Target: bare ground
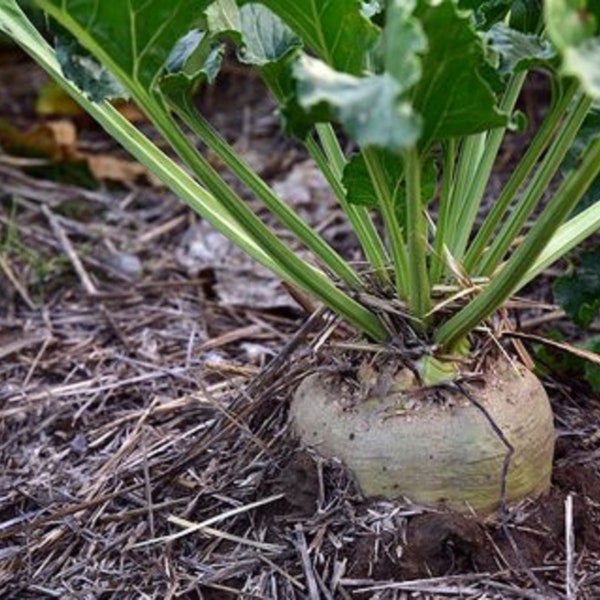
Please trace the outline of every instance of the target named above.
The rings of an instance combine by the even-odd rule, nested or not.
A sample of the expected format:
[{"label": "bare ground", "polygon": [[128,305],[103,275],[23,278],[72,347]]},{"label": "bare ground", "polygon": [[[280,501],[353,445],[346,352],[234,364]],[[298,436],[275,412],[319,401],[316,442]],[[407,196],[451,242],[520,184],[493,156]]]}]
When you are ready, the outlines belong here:
[{"label": "bare ground", "polygon": [[[17,599],[202,598],[586,598],[600,598],[600,482],[598,471],[600,403],[580,382],[548,381],[559,435],[553,491],[540,501],[515,507],[504,523],[489,523],[400,501],[364,501],[341,466],[297,449],[287,424],[286,406],[296,381],[317,364],[329,336],[348,337],[351,333],[326,318],[308,318],[311,306],[301,305],[278,283],[252,267],[164,190],[138,179],[91,190],[38,177],[11,156],[0,154],[0,597]],[[270,106],[243,73],[234,73],[213,93],[201,98],[205,108],[270,181],[276,179],[306,216],[325,228],[341,251],[352,257],[354,247],[342,220],[325,197],[313,171],[294,144],[273,142],[278,127]],[[0,62],[0,116],[25,129],[37,120],[31,108],[43,76],[10,49]],[[101,155],[120,153],[85,119],[80,118],[78,148]]]}]

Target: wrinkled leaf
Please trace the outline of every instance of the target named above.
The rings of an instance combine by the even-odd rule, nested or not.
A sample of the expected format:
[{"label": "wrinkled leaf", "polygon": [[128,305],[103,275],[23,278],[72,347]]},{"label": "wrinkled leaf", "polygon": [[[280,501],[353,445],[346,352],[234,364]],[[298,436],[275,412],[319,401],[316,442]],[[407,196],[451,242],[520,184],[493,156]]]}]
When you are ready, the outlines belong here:
[{"label": "wrinkled leaf", "polygon": [[211,82],[216,76],[220,68],[223,49],[221,38],[228,38],[236,45],[238,58],[241,62],[254,66],[280,104],[285,130],[301,138],[305,137],[313,123],[306,118],[303,109],[296,103],[295,92],[296,84],[292,74],[292,66],[301,41],[281,19],[262,4],[252,3],[238,7],[235,0],[217,0],[206,11],[207,31],[194,31],[187,35],[191,43],[183,39],[177,45],[168,62],[169,75],[161,80],[161,89],[177,103],[177,94],[191,90],[196,84],[206,81]]},{"label": "wrinkled leaf", "polygon": [[359,0],[304,0],[300,2],[285,0],[261,0],[261,2],[280,17],[305,43],[315,53],[334,69],[356,75],[362,73],[366,55],[378,37],[378,30],[363,13],[363,3]]},{"label": "wrinkled leaf", "polygon": [[554,285],[554,295],[556,300],[575,323],[582,328],[587,328],[597,316],[600,309],[600,246],[582,255],[580,265],[571,273],[558,278]]},{"label": "wrinkled leaf", "polygon": [[366,0],[362,2],[361,8],[361,12],[366,18],[370,19],[375,16],[381,13],[384,9],[384,0]]},{"label": "wrinkled leaf", "polygon": [[285,23],[271,11],[259,4],[245,4],[240,11],[243,45],[240,51],[240,58],[243,62],[260,67],[280,60],[293,49],[301,46],[301,41]]},{"label": "wrinkled leaf", "polygon": [[420,132],[419,120],[407,102],[403,102],[400,98],[403,88],[397,80],[388,74],[357,77],[336,71],[321,61],[304,55],[295,65],[294,73],[298,81],[298,101],[307,110],[313,111],[317,120],[335,120],[342,124],[348,134],[362,147],[373,146],[398,151],[415,144]]},{"label": "wrinkled leaf", "polygon": [[511,28],[502,23],[498,23],[492,27],[486,35],[487,43],[500,55],[500,73],[508,74],[538,66],[549,66],[556,56],[556,52],[549,42],[536,35],[522,33]]},{"label": "wrinkled leaf", "polygon": [[511,0],[459,0],[458,5],[461,9],[468,9],[473,11],[475,21],[478,29],[485,30],[505,18],[511,8]]},{"label": "wrinkled leaf", "polygon": [[264,5],[257,3],[248,3],[238,8],[235,0],[217,0],[206,9],[207,30],[214,36],[226,35],[232,39],[238,49],[238,57],[241,62],[259,67],[278,61],[293,49],[302,45],[300,38],[277,15]]},{"label": "wrinkled leaf", "polygon": [[223,32],[228,32],[236,37],[241,28],[241,21],[239,12],[239,8],[235,0],[216,0],[207,7],[205,13],[207,30],[212,33]]},{"label": "wrinkled leaf", "polygon": [[172,95],[179,91],[186,93],[191,92],[199,84],[205,82],[213,83],[220,70],[225,49],[223,45],[203,31],[192,30],[179,40],[167,60],[165,67],[166,74],[160,78],[160,88],[167,95]]},{"label": "wrinkled leaf", "polygon": [[67,32],[61,28],[57,28],[57,33],[55,37],[55,48],[57,58],[66,77],[72,81],[94,101],[99,101],[106,98],[113,99],[128,99],[128,94],[118,80]]},{"label": "wrinkled leaf", "polygon": [[439,4],[427,6],[421,15],[423,27],[429,41],[429,49],[422,59],[422,75],[413,95],[414,108],[423,117],[423,132],[421,143],[425,146],[431,141],[457,136],[468,135],[507,124],[507,117],[499,112],[489,79],[490,71],[484,69],[484,47],[468,16],[459,11],[452,0],[444,0]]}]

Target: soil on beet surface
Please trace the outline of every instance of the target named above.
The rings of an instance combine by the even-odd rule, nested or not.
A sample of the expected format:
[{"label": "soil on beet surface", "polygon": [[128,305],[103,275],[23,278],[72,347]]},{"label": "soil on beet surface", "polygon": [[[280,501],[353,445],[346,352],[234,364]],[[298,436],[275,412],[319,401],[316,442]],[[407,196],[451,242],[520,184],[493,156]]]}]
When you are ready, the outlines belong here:
[{"label": "soil on beet surface", "polygon": [[[566,597],[568,586],[580,598],[600,598],[600,477],[598,473],[600,400],[579,382],[546,380],[556,416],[558,440],[552,491],[544,497],[512,508],[504,521],[484,523],[462,515],[415,506],[408,501],[364,500],[341,465],[296,448],[287,423],[287,402],[299,379],[319,362],[323,325],[302,331],[308,315],[277,281],[252,267],[169,194],[143,177],[104,180],[93,190],[50,178],[51,170],[34,172],[7,153],[0,156],[0,519],[0,598],[262,598],[536,598]],[[349,227],[297,143],[281,140],[273,107],[248,72],[229,67],[215,90],[203,93],[198,101],[237,149],[315,226],[325,225],[329,241],[348,259],[358,256]],[[24,132],[44,121],[62,121],[63,115],[41,117],[32,109],[45,76],[13,48],[0,51],[0,118]],[[126,156],[86,117],[76,117],[78,151],[122,159]],[[530,299],[551,303],[550,287],[544,281],[531,290]],[[503,149],[506,166],[518,160],[519,144]],[[548,314],[547,307],[530,307],[524,321]],[[567,559],[565,530],[574,536],[574,557]],[[207,525],[179,537],[186,523]],[[352,333],[340,326],[333,335],[346,340]],[[530,91],[525,102],[536,103],[536,93]]]}]

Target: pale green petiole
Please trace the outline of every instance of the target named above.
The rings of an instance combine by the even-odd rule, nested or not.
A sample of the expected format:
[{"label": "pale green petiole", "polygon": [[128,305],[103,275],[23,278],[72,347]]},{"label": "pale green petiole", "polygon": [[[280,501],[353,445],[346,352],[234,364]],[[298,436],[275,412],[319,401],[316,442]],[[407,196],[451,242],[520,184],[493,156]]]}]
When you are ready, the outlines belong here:
[{"label": "pale green petiole", "polygon": [[376,192],[379,209],[381,213],[389,239],[395,279],[396,291],[399,298],[406,300],[409,296],[409,288],[410,278],[408,257],[402,230],[399,224],[393,198],[393,192],[389,188],[381,164],[377,158],[376,153],[370,148],[363,149],[363,154],[372,183]]},{"label": "pale green petiole", "polygon": [[425,327],[424,319],[431,308],[430,287],[427,265],[427,238],[428,228],[421,193],[421,166],[419,154],[416,148],[412,148],[403,152],[404,169],[406,185],[407,241],[408,276],[408,304],[411,314]]},{"label": "pale green petiole", "polygon": [[519,161],[485,219],[475,238],[468,248],[464,262],[465,268],[469,274],[481,273],[481,258],[485,249],[523,184],[550,143],[567,109],[578,89],[578,84],[572,83],[557,100],[529,145],[525,154]]},{"label": "pale green petiole", "polygon": [[570,173],[562,183],[523,241],[499,272],[491,281],[487,288],[456,314],[436,332],[435,341],[443,347],[450,349],[474,328],[503,304],[515,291],[521,287],[532,265],[538,260],[547,241],[551,239],[564,220],[571,212],[595,178],[600,174],[600,138],[596,138],[586,149],[578,168]]},{"label": "pale green petiole", "polygon": [[326,266],[349,287],[358,290],[363,289],[363,283],[360,277],[352,267],[318,234],[293,211],[259,176],[234,150],[210,124],[198,113],[188,93],[182,93],[179,97],[168,99],[170,106],[184,121],[190,128],[265,205],[289,230],[317,256],[321,259]]}]

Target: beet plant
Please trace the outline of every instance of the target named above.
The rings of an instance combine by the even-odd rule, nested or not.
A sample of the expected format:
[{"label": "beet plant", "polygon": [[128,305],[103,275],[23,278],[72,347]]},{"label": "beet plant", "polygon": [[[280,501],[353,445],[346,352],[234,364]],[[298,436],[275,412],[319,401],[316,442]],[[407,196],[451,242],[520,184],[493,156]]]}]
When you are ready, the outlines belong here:
[{"label": "beet plant", "polygon": [[[303,443],[346,462],[366,495],[407,496],[416,501],[492,513],[504,502],[541,495],[550,485],[554,437],[551,409],[540,381],[502,344],[501,333],[508,325],[504,309],[513,295],[600,227],[600,202],[588,201],[586,210],[573,211],[600,174],[600,140],[597,127],[600,92],[600,3],[596,0],[387,0],[262,0],[255,2],[228,0],[38,0],[57,36],[50,46],[27,20],[13,0],[0,3],[0,30],[12,37],[70,93],[116,139],[207,221],[277,276],[316,299],[354,328],[364,353],[355,382],[342,373],[312,374],[303,381],[290,406],[293,426]],[[277,102],[284,132],[300,140],[321,170],[353,230],[364,261],[348,262],[259,176],[196,109],[194,92],[217,78],[227,44],[236,48],[238,60],[254,69]],[[493,198],[488,190],[504,139],[524,123],[516,104],[530,72],[543,72],[552,88],[552,99],[520,159]],[[304,261],[258,216],[194,145],[198,137],[311,254],[314,260]],[[170,159],[112,107],[109,99],[126,95],[139,106],[180,160]]]}]

